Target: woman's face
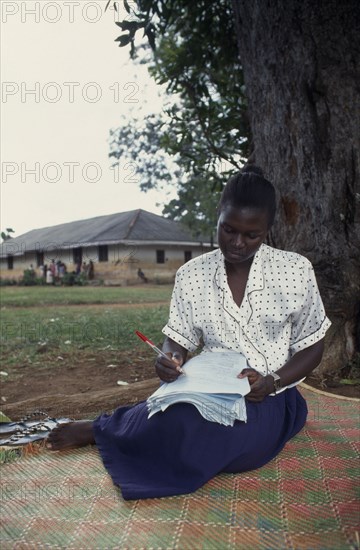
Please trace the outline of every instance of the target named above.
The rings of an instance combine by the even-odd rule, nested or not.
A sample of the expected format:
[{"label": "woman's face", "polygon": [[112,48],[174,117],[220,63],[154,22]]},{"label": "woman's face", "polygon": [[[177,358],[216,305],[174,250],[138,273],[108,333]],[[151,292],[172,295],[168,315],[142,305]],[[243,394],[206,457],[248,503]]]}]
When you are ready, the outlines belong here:
[{"label": "woman's face", "polygon": [[254,208],[236,208],[229,205],[224,205],[220,212],[218,223],[218,243],[227,263],[232,264],[244,264],[251,260],[265,239],[268,231],[268,215],[266,210]]}]

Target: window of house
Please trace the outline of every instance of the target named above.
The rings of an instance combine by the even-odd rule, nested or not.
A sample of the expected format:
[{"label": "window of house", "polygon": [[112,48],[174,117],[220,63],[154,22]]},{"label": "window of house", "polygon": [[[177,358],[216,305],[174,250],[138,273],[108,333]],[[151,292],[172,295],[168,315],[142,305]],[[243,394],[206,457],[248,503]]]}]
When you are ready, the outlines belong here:
[{"label": "window of house", "polygon": [[99,245],[98,248],[98,256],[99,262],[107,262],[108,260],[108,245]]},{"label": "window of house", "polygon": [[37,267],[44,265],[44,252],[36,251],[36,263]]},{"label": "window of house", "polygon": [[165,263],[165,251],[163,250],[156,250],[156,261],[158,264],[162,264]]},{"label": "window of house", "polygon": [[185,263],[192,259],[192,253],[191,249],[189,252],[189,250],[185,250],[184,253],[184,259]]},{"label": "window of house", "polygon": [[14,259],[13,255],[8,255],[7,258],[7,267],[10,271],[11,270],[13,269]]}]

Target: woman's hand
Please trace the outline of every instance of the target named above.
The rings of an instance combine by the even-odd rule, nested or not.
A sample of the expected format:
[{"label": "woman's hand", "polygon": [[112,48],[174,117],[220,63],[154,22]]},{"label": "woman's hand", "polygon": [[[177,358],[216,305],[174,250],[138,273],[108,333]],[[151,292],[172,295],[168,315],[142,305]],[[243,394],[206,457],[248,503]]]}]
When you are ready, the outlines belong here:
[{"label": "woman's hand", "polygon": [[160,379],[165,382],[169,383],[175,381],[181,373],[181,367],[184,361],[184,360],[180,352],[165,352],[169,359],[165,359],[163,356],[159,355],[156,360],[155,366],[156,372]]},{"label": "woman's hand", "polygon": [[254,369],[250,368],[244,368],[238,376],[238,378],[243,378],[248,377],[249,382],[251,390],[250,393],[245,396],[246,399],[253,402],[260,402],[268,395],[274,391],[273,378],[270,376],[264,376],[262,375]]}]

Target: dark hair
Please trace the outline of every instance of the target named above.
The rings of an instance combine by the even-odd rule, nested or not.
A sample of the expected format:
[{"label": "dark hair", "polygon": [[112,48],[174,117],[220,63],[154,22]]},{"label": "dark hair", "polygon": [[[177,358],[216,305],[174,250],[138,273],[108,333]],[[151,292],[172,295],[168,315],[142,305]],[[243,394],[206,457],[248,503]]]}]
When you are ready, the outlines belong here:
[{"label": "dark hair", "polygon": [[236,208],[255,208],[268,211],[269,228],[273,223],[276,210],[276,203],[275,190],[272,184],[265,178],[261,169],[253,164],[243,167],[242,171],[230,177],[223,190],[220,200],[218,210],[219,214],[223,206],[230,205]]}]

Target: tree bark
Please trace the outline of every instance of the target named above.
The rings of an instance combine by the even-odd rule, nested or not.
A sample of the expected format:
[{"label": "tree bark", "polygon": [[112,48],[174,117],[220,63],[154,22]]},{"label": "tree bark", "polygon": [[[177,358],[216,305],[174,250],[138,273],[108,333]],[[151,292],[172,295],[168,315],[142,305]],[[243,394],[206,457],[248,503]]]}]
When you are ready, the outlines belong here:
[{"label": "tree bark", "polygon": [[356,0],[290,0],[232,0],[233,4],[240,57],[243,67],[254,147],[254,160],[278,189],[278,216],[270,235],[270,244],[283,249],[296,251],[308,257],[313,264],[327,312],[333,324],[328,333],[326,351],[319,370],[323,373],[341,369],[358,354],[360,347],[359,323],[360,311],[360,251],[359,224],[360,80],[359,62],[360,56],[360,3]]}]

